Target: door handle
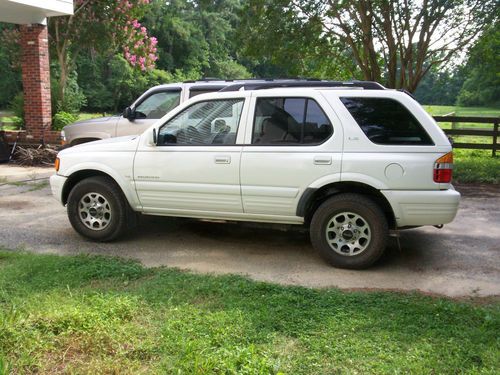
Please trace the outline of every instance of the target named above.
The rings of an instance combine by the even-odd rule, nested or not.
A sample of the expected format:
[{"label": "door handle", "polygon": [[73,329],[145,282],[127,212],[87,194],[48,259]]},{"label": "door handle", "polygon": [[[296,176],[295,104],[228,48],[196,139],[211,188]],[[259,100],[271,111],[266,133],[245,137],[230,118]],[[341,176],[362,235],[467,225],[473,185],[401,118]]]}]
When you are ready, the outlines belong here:
[{"label": "door handle", "polygon": [[315,156],[314,159],[314,164],[317,165],[331,165],[332,163],[332,157],[330,156]]},{"label": "door handle", "polygon": [[228,156],[219,155],[215,156],[215,163],[218,164],[230,164],[231,160],[231,157],[229,156]]}]

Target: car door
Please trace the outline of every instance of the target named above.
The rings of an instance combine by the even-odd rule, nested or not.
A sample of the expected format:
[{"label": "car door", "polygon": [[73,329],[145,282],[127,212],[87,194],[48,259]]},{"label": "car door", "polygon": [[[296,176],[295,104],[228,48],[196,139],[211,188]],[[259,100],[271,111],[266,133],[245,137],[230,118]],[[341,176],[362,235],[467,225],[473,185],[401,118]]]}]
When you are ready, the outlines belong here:
[{"label": "car door", "polygon": [[253,116],[252,124],[248,124],[241,162],[241,183],[244,212],[250,214],[268,215],[277,216],[297,216],[297,206],[301,196],[310,185],[322,178],[327,178],[336,181],[340,180],[342,149],[342,129],[332,109],[321,94],[311,91],[311,95],[292,95],[284,91],[272,91],[267,92],[254,92],[250,109]]},{"label": "car door", "polygon": [[241,151],[244,134],[237,131],[244,128],[247,103],[244,97],[249,93],[243,93],[238,97],[223,99],[198,101],[179,112],[158,129],[157,146],[139,145],[134,164],[134,177],[137,194],[145,212],[179,216],[202,217],[222,216],[214,213],[241,214],[243,210],[241,200],[239,174]]},{"label": "car door", "polygon": [[116,132],[116,136],[135,135],[141,134],[145,130],[150,127],[153,123],[162,117],[171,110],[180,104],[180,98],[181,92],[180,88],[175,90],[166,90],[154,91],[148,96],[140,100],[133,109],[133,113],[134,117],[129,119],[121,116],[117,123]]}]

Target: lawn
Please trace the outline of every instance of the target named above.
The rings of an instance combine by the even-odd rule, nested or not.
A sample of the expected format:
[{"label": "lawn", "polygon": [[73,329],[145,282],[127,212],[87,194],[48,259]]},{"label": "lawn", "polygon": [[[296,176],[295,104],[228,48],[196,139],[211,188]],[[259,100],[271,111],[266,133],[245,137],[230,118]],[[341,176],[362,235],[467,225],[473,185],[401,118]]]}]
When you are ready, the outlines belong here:
[{"label": "lawn", "polygon": [[424,105],[423,106],[428,113],[434,116],[440,116],[448,114],[454,112],[456,117],[457,116],[494,117],[500,116],[500,108],[476,107],[468,107],[448,106]]},{"label": "lawn", "polygon": [[72,373],[279,374],[374,373],[474,373],[495,374],[500,371],[500,304],[496,302],[461,302],[412,294],[381,292],[345,292],[334,289],[313,289],[281,286],[253,281],[237,276],[203,276],[171,269],[146,269],[135,262],[104,257],[36,255],[2,250],[0,254],[0,372],[27,373]]},{"label": "lawn", "polygon": [[[491,158],[491,150],[480,150],[454,149],[454,181],[465,183],[489,183],[500,184],[500,152],[497,152],[498,156],[495,158]],[[500,108],[457,107],[449,106],[424,106],[427,112],[433,115],[443,115],[455,112],[455,116],[500,117]],[[492,142],[492,137],[468,136],[453,136],[454,142],[467,143],[483,143],[487,144]],[[493,125],[489,124],[457,123],[456,128],[488,128],[492,129]],[[444,129],[448,129],[452,127],[452,123],[438,123]]]}]

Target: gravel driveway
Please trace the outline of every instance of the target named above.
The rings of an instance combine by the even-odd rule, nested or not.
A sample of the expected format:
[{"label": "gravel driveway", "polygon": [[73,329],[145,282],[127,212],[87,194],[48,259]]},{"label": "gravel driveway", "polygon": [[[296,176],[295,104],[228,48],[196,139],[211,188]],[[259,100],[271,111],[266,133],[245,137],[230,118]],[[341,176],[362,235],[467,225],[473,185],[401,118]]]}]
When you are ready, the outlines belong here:
[{"label": "gravel driveway", "polygon": [[[233,273],[247,275],[252,279],[312,287],[324,287],[416,290],[455,297],[500,295],[500,192],[500,188],[488,186],[458,186],[463,195],[459,213],[455,221],[440,230],[433,227],[425,227],[401,232],[399,240],[392,238],[385,256],[373,267],[364,271],[353,271],[331,268],[312,250],[307,233],[296,230],[284,230],[247,224],[220,223],[157,217],[144,217],[136,232],[117,242],[103,244],[90,242],[79,237],[69,224],[65,209],[52,198],[49,187],[38,182],[19,186],[9,184],[0,186],[0,245],[10,249],[23,249],[39,253],[75,254],[82,253],[123,256],[139,259],[146,266],[170,266],[199,272],[216,273]],[[0,184],[2,177],[8,167],[0,165]],[[37,175],[43,176],[48,170],[40,170]]]}]

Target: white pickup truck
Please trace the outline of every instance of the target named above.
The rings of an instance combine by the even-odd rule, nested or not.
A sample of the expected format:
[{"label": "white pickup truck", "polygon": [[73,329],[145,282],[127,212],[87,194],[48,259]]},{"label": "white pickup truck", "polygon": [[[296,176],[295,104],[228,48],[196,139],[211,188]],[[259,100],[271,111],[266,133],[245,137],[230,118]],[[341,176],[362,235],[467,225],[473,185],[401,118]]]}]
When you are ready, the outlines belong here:
[{"label": "white pickup truck", "polygon": [[76,231],[85,237],[100,241],[115,239],[133,226],[138,214],[308,225],[312,244],[329,263],[337,267],[358,269],[368,267],[378,259],[385,249],[389,230],[429,225],[439,226],[451,222],[457,213],[460,195],[451,185],[453,163],[452,148],[446,136],[420,105],[406,93],[386,89],[373,82],[323,82],[313,83],[243,83],[230,86],[220,92],[200,95],[188,100],[159,120],[141,135],[116,138],[81,145],[60,151],[56,164],[57,174],[51,177],[52,194],[67,208],[69,220]]}]

